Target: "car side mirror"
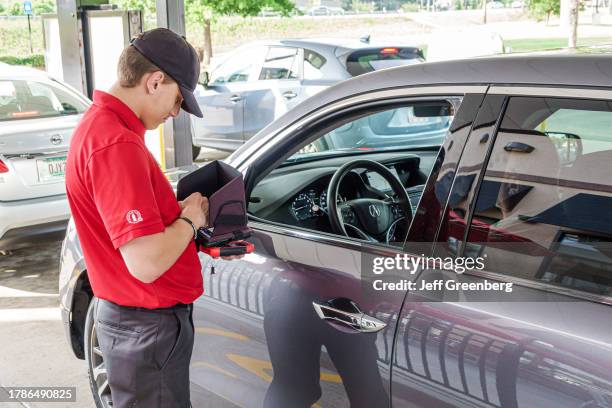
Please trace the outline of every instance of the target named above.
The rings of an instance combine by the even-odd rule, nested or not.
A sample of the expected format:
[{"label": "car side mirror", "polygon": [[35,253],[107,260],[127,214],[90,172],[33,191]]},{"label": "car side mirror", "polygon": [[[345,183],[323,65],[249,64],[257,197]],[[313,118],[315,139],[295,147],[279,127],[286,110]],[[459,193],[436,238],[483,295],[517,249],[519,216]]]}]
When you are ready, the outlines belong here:
[{"label": "car side mirror", "polygon": [[210,77],[208,71],[202,71],[200,74],[198,81],[198,83],[205,87],[206,89],[208,86]]}]

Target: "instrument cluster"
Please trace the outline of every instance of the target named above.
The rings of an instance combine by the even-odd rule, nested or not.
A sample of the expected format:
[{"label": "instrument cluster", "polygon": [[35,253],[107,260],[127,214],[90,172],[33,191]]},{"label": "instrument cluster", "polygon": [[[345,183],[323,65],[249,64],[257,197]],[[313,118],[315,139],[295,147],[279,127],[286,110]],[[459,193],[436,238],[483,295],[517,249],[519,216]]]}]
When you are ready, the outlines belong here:
[{"label": "instrument cluster", "polygon": [[[310,188],[299,193],[292,201],[289,210],[292,216],[298,221],[304,221],[309,219],[328,215],[327,214],[327,190],[325,189],[318,191],[314,188]],[[339,196],[337,202],[339,204],[346,201],[345,197]]]}]

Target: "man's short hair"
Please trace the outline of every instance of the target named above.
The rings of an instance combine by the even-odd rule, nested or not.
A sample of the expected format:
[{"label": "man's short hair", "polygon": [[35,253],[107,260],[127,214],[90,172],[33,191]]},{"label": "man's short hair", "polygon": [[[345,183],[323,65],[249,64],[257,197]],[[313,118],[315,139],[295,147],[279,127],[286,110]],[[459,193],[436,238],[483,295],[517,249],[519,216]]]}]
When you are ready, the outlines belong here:
[{"label": "man's short hair", "polygon": [[[133,46],[129,44],[122,52],[119,59],[117,69],[117,73],[120,86],[130,88],[137,86],[144,75],[156,71],[163,71],[145,57]],[[164,73],[165,77],[163,83],[169,83],[173,82],[171,77]]]}]

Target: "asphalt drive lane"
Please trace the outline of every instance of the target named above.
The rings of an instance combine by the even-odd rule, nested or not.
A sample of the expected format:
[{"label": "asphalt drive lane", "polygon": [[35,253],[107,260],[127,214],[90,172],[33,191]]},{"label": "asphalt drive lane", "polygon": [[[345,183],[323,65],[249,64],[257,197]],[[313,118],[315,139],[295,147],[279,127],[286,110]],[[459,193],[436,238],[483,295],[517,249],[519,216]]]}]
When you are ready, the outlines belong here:
[{"label": "asphalt drive lane", "polygon": [[51,403],[47,402],[27,402],[20,404],[0,402],[0,407],[47,407],[54,406],[88,408],[95,407],[89,388],[85,361],[74,357],[65,337],[60,317],[58,287],[59,258],[61,243],[60,241],[13,251],[9,254],[0,256],[0,385],[19,387],[76,387],[76,402]]}]

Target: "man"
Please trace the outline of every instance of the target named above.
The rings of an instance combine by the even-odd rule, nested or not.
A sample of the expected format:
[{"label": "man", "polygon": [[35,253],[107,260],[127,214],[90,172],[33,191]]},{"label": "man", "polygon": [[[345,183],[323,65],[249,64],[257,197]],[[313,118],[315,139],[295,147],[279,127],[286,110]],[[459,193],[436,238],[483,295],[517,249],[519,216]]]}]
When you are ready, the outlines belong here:
[{"label": "man", "polygon": [[95,90],[92,104],[75,130],[67,159],[66,184],[69,203],[87,266],[88,276],[94,295],[98,298],[95,311],[97,336],[106,367],[114,407],[170,407],[174,408],[189,407],[189,364],[193,347],[194,331],[192,316],[192,302],[203,293],[201,266],[194,241],[197,229],[207,225],[208,200],[196,192],[179,204],[170,185],[144,143],[144,130],[156,128],[168,118],[177,116],[181,108],[200,118],[202,114],[193,95],[199,72],[199,61],[195,50],[185,39],[166,29],[154,29],[139,36],[122,52],[118,65],[118,80],[107,93]]}]

